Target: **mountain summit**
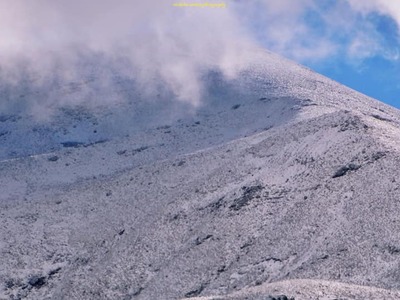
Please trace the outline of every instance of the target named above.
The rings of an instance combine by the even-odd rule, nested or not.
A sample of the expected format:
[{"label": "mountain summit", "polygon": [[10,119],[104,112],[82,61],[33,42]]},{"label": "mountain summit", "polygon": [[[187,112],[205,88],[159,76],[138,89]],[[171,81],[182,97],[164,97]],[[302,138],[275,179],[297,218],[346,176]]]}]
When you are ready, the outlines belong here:
[{"label": "mountain summit", "polygon": [[[104,107],[95,112],[82,107],[61,108],[50,122],[41,122],[14,114],[0,115],[0,179],[2,190],[0,197],[0,299],[269,299],[377,299],[399,299],[400,222],[396,213],[400,210],[399,172],[400,168],[400,114],[398,110],[367,97],[300,66],[269,52],[252,53],[238,77],[229,80],[217,71],[208,71],[202,76],[205,86],[202,104],[195,109],[173,100],[168,93],[156,95],[158,99],[146,99],[134,92],[128,95],[129,101],[113,107]],[[132,83],[119,81],[119,90],[122,94]],[[55,90],[62,96],[66,89]]]}]

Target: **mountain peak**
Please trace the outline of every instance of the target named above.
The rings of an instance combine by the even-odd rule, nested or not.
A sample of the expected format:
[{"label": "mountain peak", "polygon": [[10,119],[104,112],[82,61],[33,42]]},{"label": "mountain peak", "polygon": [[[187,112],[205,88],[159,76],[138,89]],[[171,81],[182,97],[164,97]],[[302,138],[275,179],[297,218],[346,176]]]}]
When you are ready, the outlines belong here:
[{"label": "mountain peak", "polygon": [[[0,297],[91,299],[174,299],[205,296],[221,299],[259,299],[275,291],[296,299],[312,299],[325,296],[371,298],[396,294],[399,287],[397,262],[400,249],[399,223],[395,212],[399,209],[398,171],[400,167],[398,142],[400,116],[397,110],[340,85],[307,69],[268,52],[256,52],[234,79],[227,79],[221,72],[209,71],[203,77],[205,88],[201,105],[195,108],[161,94],[160,100],[140,98],[138,94],[119,106],[104,107],[95,112],[85,107],[62,108],[50,122],[39,122],[34,119],[13,114],[0,116],[3,131],[0,168],[1,195],[0,276]],[[129,84],[121,82],[121,90]]]}]

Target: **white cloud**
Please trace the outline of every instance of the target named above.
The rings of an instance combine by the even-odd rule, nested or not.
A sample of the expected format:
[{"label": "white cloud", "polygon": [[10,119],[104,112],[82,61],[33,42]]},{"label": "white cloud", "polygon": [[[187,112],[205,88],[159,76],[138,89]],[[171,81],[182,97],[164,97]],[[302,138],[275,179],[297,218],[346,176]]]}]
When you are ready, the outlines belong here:
[{"label": "white cloud", "polygon": [[[211,68],[219,68],[228,76],[234,76],[241,63],[237,58],[242,57],[245,50],[254,46],[241,27],[231,9],[213,8],[181,8],[172,6],[173,1],[148,0],[144,1],[121,0],[117,2],[110,0],[84,1],[38,0],[34,2],[19,0],[0,0],[0,62],[2,80],[12,84],[20,84],[21,79],[34,78],[35,88],[45,87],[49,81],[56,77],[64,83],[72,81],[80,82],[94,72],[96,77],[101,77],[95,89],[101,89],[103,93],[97,93],[94,103],[106,103],[120,100],[117,95],[100,97],[106,90],[112,90],[111,70],[119,61],[118,70],[122,75],[137,79],[143,90],[149,92],[155,89],[153,82],[161,83],[170,88],[179,100],[199,106],[202,90],[202,86],[200,81],[201,71]],[[49,97],[47,101],[36,101],[35,107],[52,107],[62,104],[90,103],[90,96],[94,94],[91,87],[81,92],[80,97]],[[95,55],[100,61],[88,68],[83,67],[85,60]]]},{"label": "white cloud", "polygon": [[[154,91],[155,82],[169,87],[179,100],[199,106],[202,93],[201,71],[210,68],[219,68],[229,78],[233,78],[240,68],[248,50],[261,45],[281,54],[301,62],[318,61],[340,55],[356,62],[377,54],[392,59],[398,58],[398,51],[388,51],[381,42],[381,37],[366,17],[372,12],[389,15],[400,24],[400,4],[391,0],[339,0],[332,2],[329,8],[323,7],[327,2],[316,0],[256,0],[252,1],[236,0],[227,1],[227,9],[205,8],[185,8],[173,7],[174,0],[133,0],[97,0],[80,1],[46,0],[27,1],[21,0],[0,0],[0,75],[4,83],[20,86],[23,78],[35,83],[34,87],[44,90],[56,81],[61,85],[71,82],[81,82],[94,73],[97,78],[97,84],[89,85],[78,94],[58,96],[56,92],[24,104],[32,110],[48,113],[48,109],[59,105],[87,103],[94,105],[112,103],[122,100],[113,91],[113,72],[117,69],[122,76],[138,79],[143,92],[150,94]],[[320,19],[321,28],[307,21],[306,14],[311,12]],[[4,96],[0,102],[0,110],[16,104],[4,101]],[[88,68],[84,63],[88,58],[95,62]],[[16,88],[9,91],[18,92]]]},{"label": "white cloud", "polygon": [[[385,43],[384,33],[378,31],[370,16],[371,12],[389,16],[400,26],[400,5],[398,1],[386,0],[340,0],[328,2],[315,0],[279,1],[260,0],[256,9],[258,13],[254,13],[254,7],[248,15],[248,20],[257,17],[257,38],[263,41],[267,47],[288,57],[301,62],[309,62],[322,61],[336,56],[348,60],[352,63],[360,63],[366,58],[378,55],[393,60],[398,58],[398,47]],[[312,18],[318,20],[313,22]],[[246,22],[251,24],[251,20]]]},{"label": "white cloud", "polygon": [[237,11],[240,12],[239,17],[243,24],[252,28],[255,33],[256,39],[268,48],[283,55],[299,61],[304,61],[310,59],[316,59],[325,57],[331,54],[335,47],[326,39],[320,37],[316,37],[312,29],[304,20],[304,14],[308,11],[317,7],[314,0],[283,0],[279,1],[261,0],[251,2],[243,1],[238,4]]},{"label": "white cloud", "polygon": [[352,7],[354,9],[365,14],[367,14],[372,12],[376,12],[389,15],[395,19],[398,23],[400,20],[400,4],[398,1],[388,0],[347,0]]},{"label": "white cloud", "polygon": [[[370,57],[378,55],[388,60],[395,61],[399,61],[399,53],[400,39],[398,35],[389,37],[392,41],[389,45],[385,40],[385,36],[378,32],[377,32],[372,23],[367,21],[370,14],[375,14],[387,16],[391,18],[394,21],[398,28],[400,28],[400,4],[398,1],[382,0],[347,0],[354,11],[364,16],[364,18],[366,25],[363,31],[355,37],[350,49],[349,50],[352,56],[357,56],[359,60],[365,57]],[[390,35],[390,32],[385,33]],[[397,41],[394,44],[393,41]]]},{"label": "white cloud", "polygon": [[379,44],[377,44],[375,39],[371,38],[372,37],[367,34],[361,34],[361,33],[354,37],[354,38],[351,42],[348,49],[348,55],[352,58],[358,60],[362,60],[369,57],[373,56],[376,53],[380,51],[380,47]]}]

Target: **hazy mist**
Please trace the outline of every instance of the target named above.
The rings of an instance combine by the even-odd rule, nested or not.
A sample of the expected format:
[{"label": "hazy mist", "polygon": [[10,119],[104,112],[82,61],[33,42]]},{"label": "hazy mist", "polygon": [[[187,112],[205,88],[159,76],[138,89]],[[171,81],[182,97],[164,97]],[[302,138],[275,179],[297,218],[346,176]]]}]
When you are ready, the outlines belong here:
[{"label": "hazy mist", "polygon": [[[109,0],[91,1],[38,0],[33,2],[20,0],[0,0],[0,112],[11,112],[22,111],[44,118],[60,106],[69,105],[84,105],[90,107],[114,104],[126,100],[126,95],[121,94],[118,87],[120,80],[131,81],[132,95],[153,98],[157,93],[160,86],[170,91],[177,100],[189,103],[195,107],[200,106],[203,89],[201,78],[202,72],[211,69],[218,69],[228,78],[233,78],[245,65],[244,61],[248,51],[255,48],[264,47],[299,61],[311,59],[323,59],[341,52],[330,38],[329,33],[339,30],[350,37],[345,50],[347,57],[363,58],[384,51],[373,33],[367,37],[363,31],[355,34],[350,30],[357,14],[365,15],[374,12],[390,15],[397,21],[400,17],[399,7],[390,1],[380,0],[361,1],[357,0],[339,1],[325,15],[314,0],[295,0],[274,1],[270,0],[242,1],[226,1],[227,8],[173,7],[174,1],[163,1],[155,0],[137,1],[121,0],[117,2]],[[322,14],[329,29],[324,36],[317,36],[302,18],[307,8]],[[340,15],[347,17],[341,21]]]}]

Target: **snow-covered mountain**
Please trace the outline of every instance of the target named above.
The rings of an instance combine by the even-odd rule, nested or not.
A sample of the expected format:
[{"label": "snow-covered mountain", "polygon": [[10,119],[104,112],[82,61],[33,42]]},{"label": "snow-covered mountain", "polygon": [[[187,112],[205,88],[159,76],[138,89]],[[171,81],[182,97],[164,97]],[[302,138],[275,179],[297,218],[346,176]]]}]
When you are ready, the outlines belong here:
[{"label": "snow-covered mountain", "polygon": [[[264,299],[266,295],[284,294],[295,299],[376,299],[399,299],[400,221],[396,213],[400,210],[398,177],[400,168],[400,114],[398,110],[353,91],[307,69],[268,52],[250,53],[246,69],[235,79],[228,80],[215,70],[204,74],[205,92],[201,106],[195,109],[161,93],[154,99],[146,99],[130,87],[131,81],[118,81],[118,91],[127,94],[129,101],[92,111],[82,107],[61,108],[49,123],[32,118],[8,113],[0,116],[0,284],[0,299],[174,299],[210,296],[202,299]],[[65,87],[54,91],[63,95]]]}]

